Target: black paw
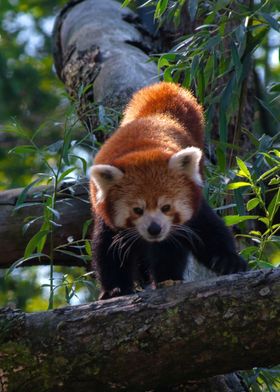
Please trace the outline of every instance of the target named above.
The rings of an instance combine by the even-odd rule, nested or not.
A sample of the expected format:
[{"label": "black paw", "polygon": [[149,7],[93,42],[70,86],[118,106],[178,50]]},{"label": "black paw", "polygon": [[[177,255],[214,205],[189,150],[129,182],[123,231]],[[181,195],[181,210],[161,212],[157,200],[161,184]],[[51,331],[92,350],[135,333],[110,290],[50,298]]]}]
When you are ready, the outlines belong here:
[{"label": "black paw", "polygon": [[103,290],[100,294],[98,298],[99,300],[103,300],[112,298],[127,295],[132,294],[135,292],[131,289],[127,289],[123,290],[117,287],[111,290]]},{"label": "black paw", "polygon": [[223,275],[231,274],[239,272],[246,271],[248,267],[247,263],[242,257],[235,253],[225,253],[227,254],[222,254],[214,256],[212,258],[210,262],[210,269],[217,273]]}]

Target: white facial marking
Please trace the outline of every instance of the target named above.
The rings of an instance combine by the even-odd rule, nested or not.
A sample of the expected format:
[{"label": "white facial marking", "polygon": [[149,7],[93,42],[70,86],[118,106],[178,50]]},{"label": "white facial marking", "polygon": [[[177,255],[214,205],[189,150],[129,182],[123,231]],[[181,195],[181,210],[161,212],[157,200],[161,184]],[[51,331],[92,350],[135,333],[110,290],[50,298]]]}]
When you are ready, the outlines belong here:
[{"label": "white facial marking", "polygon": [[94,183],[97,189],[97,203],[102,202],[105,198],[108,191],[112,186],[120,181],[125,174],[115,166],[99,164],[100,165],[93,165],[90,169],[90,178]]},{"label": "white facial marking", "polygon": [[181,216],[182,222],[180,223],[184,223],[191,219],[192,216],[194,211],[193,210],[187,203],[181,200],[178,200],[174,202],[174,206],[177,212],[178,211],[180,214],[180,218]]},{"label": "white facial marking", "polygon": [[114,204],[114,223],[115,227],[120,228],[125,228],[126,226],[126,222],[130,215],[131,215],[129,206],[127,204],[125,200],[119,199],[121,200],[117,200]]},{"label": "white facial marking", "polygon": [[202,152],[199,148],[195,147],[187,147],[172,156],[169,161],[169,169],[179,171],[185,173],[191,177],[200,187],[203,183],[200,173],[199,168],[199,164],[202,157]]},{"label": "white facial marking", "polygon": [[[175,200],[172,204],[172,201],[166,197],[160,197],[158,201],[158,207],[154,210],[150,210],[146,209],[146,203],[142,200],[135,200],[135,204],[131,205],[128,205],[125,199],[117,200],[114,204],[114,226],[120,228],[127,228],[127,219],[131,218],[132,223],[135,227],[142,238],[150,242],[159,242],[165,240],[168,236],[172,228],[173,214],[169,215],[161,211],[161,208],[168,203],[174,210],[179,212],[182,221],[181,224],[189,220],[193,214],[193,210],[184,199]],[[161,229],[157,235],[150,234],[148,229],[152,223],[159,225]],[[143,210],[143,215],[137,216],[134,211],[135,207]]]},{"label": "white facial marking", "polygon": [[127,219],[132,216],[132,212],[134,207],[138,207],[143,209],[144,210],[145,210],[146,202],[140,199],[139,200],[135,200],[135,204],[132,206],[127,205],[127,201],[123,199],[120,199],[114,202],[114,225],[119,228],[126,228],[127,224]]}]

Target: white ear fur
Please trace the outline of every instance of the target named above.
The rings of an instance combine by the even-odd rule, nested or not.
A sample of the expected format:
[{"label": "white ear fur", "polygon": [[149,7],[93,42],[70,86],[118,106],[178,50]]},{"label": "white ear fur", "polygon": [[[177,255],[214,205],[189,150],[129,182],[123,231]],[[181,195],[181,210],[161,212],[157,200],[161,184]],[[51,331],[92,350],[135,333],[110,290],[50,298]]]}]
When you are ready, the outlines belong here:
[{"label": "white ear fur", "polygon": [[94,183],[98,190],[97,195],[97,202],[103,201],[110,187],[119,182],[124,175],[122,171],[114,166],[101,164],[93,165],[90,169],[90,178]]},{"label": "white ear fur", "polygon": [[200,161],[202,157],[202,152],[199,148],[191,146],[193,147],[188,147],[174,154],[170,159],[168,165],[169,169],[180,171],[185,173],[191,177],[200,187],[203,183],[200,173],[199,166]]}]

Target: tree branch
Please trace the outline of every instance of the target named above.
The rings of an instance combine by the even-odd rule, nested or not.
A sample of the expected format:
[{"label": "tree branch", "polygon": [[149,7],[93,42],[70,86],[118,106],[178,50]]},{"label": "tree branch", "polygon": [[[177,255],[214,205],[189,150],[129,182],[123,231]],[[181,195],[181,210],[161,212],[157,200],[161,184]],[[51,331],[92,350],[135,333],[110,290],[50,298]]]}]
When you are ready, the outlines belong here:
[{"label": "tree branch", "polygon": [[29,391],[55,391],[120,390],[124,387],[136,391],[144,391],[156,388],[162,388],[237,370],[251,368],[255,366],[270,366],[280,362],[280,269],[255,271],[170,287],[105,301],[101,301],[85,305],[62,308],[52,311],[28,314],[6,308],[0,312],[1,337],[0,354],[0,367],[12,391],[25,391],[26,384]]},{"label": "tree branch", "polygon": [[[58,75],[64,83],[69,94],[78,104],[78,115],[88,130],[93,131],[98,124],[95,107],[99,104],[121,111],[123,107],[128,101],[133,92],[148,84],[158,80],[157,68],[146,53],[155,52],[155,46],[150,35],[139,22],[137,15],[128,8],[122,8],[119,2],[112,0],[85,0],[83,1],[71,1],[65,6],[57,17],[53,35],[55,64]],[[97,140],[101,142],[104,140],[104,134],[96,133]]]},{"label": "tree branch", "polygon": [[[43,221],[39,219],[23,234],[23,226],[29,217],[41,217],[43,210],[43,204],[44,195],[52,190],[46,187],[36,187],[27,196],[24,202],[25,207],[15,210],[18,199],[22,192],[22,189],[16,189],[5,191],[0,193],[0,241],[1,245],[0,264],[0,268],[8,268],[17,260],[23,256],[25,248],[28,242],[32,237],[40,228]],[[90,207],[88,197],[88,185],[86,181],[75,184],[61,184],[57,198],[57,203],[56,208],[60,214],[60,218],[58,222],[61,226],[55,229],[54,236],[54,246],[65,245],[62,250],[74,252],[68,240],[71,237],[75,240],[82,238],[82,230],[84,222],[91,218]],[[81,258],[68,256],[60,252],[55,252],[54,257],[55,264],[64,265],[85,266],[85,263]],[[49,259],[40,258],[31,260],[21,265],[32,265],[49,264]],[[47,242],[44,252],[48,254],[49,245]]]}]

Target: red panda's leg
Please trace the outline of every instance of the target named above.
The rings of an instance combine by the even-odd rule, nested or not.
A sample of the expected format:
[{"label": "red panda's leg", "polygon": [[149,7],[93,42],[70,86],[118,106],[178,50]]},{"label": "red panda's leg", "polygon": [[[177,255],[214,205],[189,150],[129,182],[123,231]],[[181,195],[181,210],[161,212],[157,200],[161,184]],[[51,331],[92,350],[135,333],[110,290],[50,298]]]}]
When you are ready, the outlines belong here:
[{"label": "red panda's leg", "polygon": [[118,253],[118,249],[114,249],[112,245],[113,239],[115,233],[108,228],[102,220],[96,217],[94,226],[94,230],[92,242],[93,261],[101,286],[101,293],[99,299],[104,299],[129,294],[133,292],[134,263],[132,259],[121,260],[120,255]]},{"label": "red panda's leg", "polygon": [[247,264],[237,253],[233,237],[221,218],[212,210],[205,200],[203,200],[197,214],[186,224],[194,233],[191,244],[191,250],[198,262],[203,264],[210,269],[219,274],[228,274],[247,270]]},{"label": "red panda's leg", "polygon": [[188,253],[184,247],[179,247],[174,245],[174,243],[166,241],[155,246],[155,250],[154,255],[151,260],[151,264],[152,274],[156,284],[168,280],[183,280],[188,257]]}]

